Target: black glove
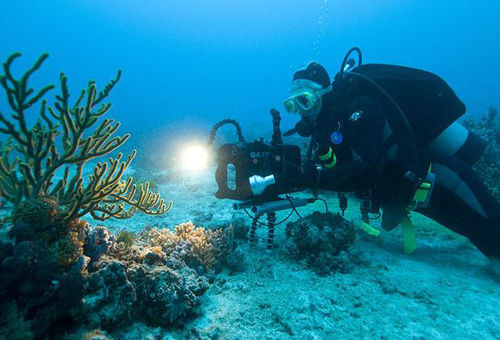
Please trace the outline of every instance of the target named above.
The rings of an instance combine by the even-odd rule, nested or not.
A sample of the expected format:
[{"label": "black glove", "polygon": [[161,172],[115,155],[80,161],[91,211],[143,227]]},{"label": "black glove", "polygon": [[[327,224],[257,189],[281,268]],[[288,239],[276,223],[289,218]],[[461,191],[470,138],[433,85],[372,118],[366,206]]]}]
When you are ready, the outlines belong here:
[{"label": "black glove", "polygon": [[275,175],[277,185],[280,189],[279,190],[283,192],[292,192],[314,187],[316,184],[318,171],[315,164],[312,163],[304,164],[301,166],[289,162],[285,164],[282,173]]}]

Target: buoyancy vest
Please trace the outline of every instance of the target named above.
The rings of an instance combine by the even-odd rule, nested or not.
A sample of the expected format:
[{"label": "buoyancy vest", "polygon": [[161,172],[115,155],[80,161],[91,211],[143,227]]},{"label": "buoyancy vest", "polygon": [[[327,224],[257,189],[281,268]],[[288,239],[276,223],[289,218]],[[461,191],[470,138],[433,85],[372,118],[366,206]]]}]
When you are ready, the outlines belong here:
[{"label": "buoyancy vest", "polygon": [[[397,104],[405,115],[415,136],[415,141],[418,147],[425,147],[456,120],[465,113],[466,109],[464,104],[457,96],[451,87],[440,77],[430,72],[402,66],[379,64],[365,64],[355,68],[351,71],[361,74],[369,78],[387,92]],[[351,76],[346,72],[342,83],[348,97],[355,96],[369,96],[373,98],[380,98],[382,103],[388,102],[375,87],[367,82],[357,77]]]}]

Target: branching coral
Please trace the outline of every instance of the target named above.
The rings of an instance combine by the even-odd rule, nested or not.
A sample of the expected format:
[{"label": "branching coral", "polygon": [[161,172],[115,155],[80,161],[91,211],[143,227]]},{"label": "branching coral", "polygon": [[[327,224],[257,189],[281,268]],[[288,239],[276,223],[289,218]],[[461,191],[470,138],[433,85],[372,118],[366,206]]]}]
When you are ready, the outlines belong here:
[{"label": "branching coral", "polygon": [[194,226],[190,221],[176,226],[173,231],[166,229],[148,228],[138,235],[140,242],[145,245],[151,250],[159,248],[165,256],[179,258],[192,268],[196,269],[200,274],[212,269],[219,270],[221,266],[226,266],[228,263],[228,257],[233,255],[233,251],[235,247],[234,234],[232,226],[212,230]]},{"label": "branching coral", "polygon": [[117,236],[115,241],[111,249],[111,256],[121,261],[128,262],[134,261],[137,258],[142,258],[144,252],[134,246],[135,242],[135,235],[131,232],[125,231],[121,231]]},{"label": "branching coral", "polygon": [[[202,276],[233,249],[232,229],[212,230],[197,228],[191,223],[181,224],[173,231],[152,229],[142,234],[138,240],[134,234],[125,231],[116,236],[103,227],[91,228],[80,217],[89,214],[98,219],[117,218],[128,218],[139,211],[155,215],[165,213],[171,206],[150,190],[150,184],[144,181],[134,184],[131,179],[123,179],[124,174],[135,155],[135,151],[123,161],[121,153],[107,162],[97,163],[89,177],[84,179],[85,166],[92,160],[109,154],[123,145],[129,136],[114,136],[120,124],[109,119],[99,120],[112,106],[103,102],[120,78],[120,74],[98,93],[95,82],[91,81],[75,102],[70,104],[67,79],[63,73],[60,78],[61,92],[51,106],[42,97],[55,86],[46,86],[37,92],[28,87],[28,80],[48,56],[44,55],[17,80],[11,73],[11,64],[20,54],[13,54],[4,64],[4,75],[0,75],[0,83],[7,94],[8,106],[12,112],[9,117],[0,112],[0,133],[8,137],[0,146],[0,195],[12,203],[10,238],[14,239],[13,243],[0,243],[0,308],[14,304],[20,309],[15,315],[22,317],[18,327],[31,329],[35,338],[56,338],[82,324],[109,329],[140,319],[152,325],[166,326],[196,312],[201,296],[208,287],[208,279]],[[40,117],[32,127],[29,123],[28,112],[40,103]],[[0,323],[11,322],[0,315]]]},{"label": "branching coral", "polygon": [[212,268],[216,260],[216,252],[214,246],[211,241],[212,236],[215,232],[200,227],[196,227],[190,222],[177,225],[173,232],[168,229],[158,229],[154,228],[147,230],[141,234],[141,239],[153,247],[157,246],[161,246],[164,253],[168,256],[174,256],[182,259],[189,266],[198,269],[199,266],[203,266],[205,270]]},{"label": "branching coral", "polygon": [[[11,64],[21,54],[15,53],[9,57],[3,65],[4,75],[0,76],[0,83],[6,93],[8,105],[13,112],[10,119],[0,112],[0,133],[7,135],[7,141],[0,145],[0,193],[17,207],[22,201],[42,197],[53,197],[65,211],[65,219],[70,220],[89,214],[101,221],[112,217],[122,219],[130,218],[138,211],[154,215],[163,214],[170,208],[171,203],[166,204],[159,194],[151,192],[147,182],[139,185],[133,184],[132,179],[122,179],[124,173],[135,156],[135,150],[124,161],[121,153],[107,162],[98,162],[86,183],[83,177],[83,170],[88,161],[109,154],[117,149],[127,141],[129,134],[122,136],[113,136],[121,124],[110,119],[104,119],[98,124],[99,119],[111,109],[111,103],[103,103],[120,78],[121,72],[99,92],[94,81],[89,82],[86,90],[82,90],[76,101],[70,105],[67,78],[64,74],[60,75],[61,94],[56,96],[56,101],[52,107],[47,104],[47,100],[42,99],[47,92],[53,89],[54,85],[47,85],[37,92],[28,86],[29,78],[42,64],[49,55],[43,54],[27,72],[17,79],[11,73]],[[40,101],[40,117],[31,128],[28,123],[27,111]],[[57,170],[63,171],[63,177],[54,183]]]},{"label": "branching coral", "polygon": [[[30,69],[19,78],[15,78],[11,72],[11,64],[21,54],[12,54],[3,65],[4,74],[0,76],[0,84],[5,91],[10,115],[0,114],[0,133],[3,141],[0,145],[0,196],[12,203],[9,236],[15,242],[11,245],[0,243],[0,295],[2,302],[16,304],[29,324],[36,338],[53,338],[83,320],[82,310],[84,293],[89,293],[88,277],[90,261],[97,262],[103,255],[124,250],[123,255],[135,260],[129,250],[135,241],[134,236],[124,232],[118,240],[104,228],[91,229],[80,217],[89,214],[97,219],[104,220],[112,217],[122,219],[129,218],[139,211],[154,215],[164,214],[170,207],[155,193],[151,192],[149,183],[134,184],[131,179],[122,178],[135,155],[135,151],[123,161],[121,153],[107,162],[97,163],[88,179],[84,179],[84,170],[89,161],[110,154],[123,145],[130,135],[114,136],[120,124],[109,119],[99,120],[111,109],[111,104],[103,102],[120,78],[120,73],[98,93],[95,82],[89,82],[87,89],[82,91],[76,101],[70,104],[67,77],[62,73],[60,77],[61,91],[52,106],[42,97],[55,86],[47,85],[37,92],[28,86],[31,75],[41,66],[47,55],[42,55]],[[28,114],[40,103],[39,119],[33,124]],[[127,298],[117,299],[121,303],[125,303]],[[110,271],[101,271],[105,278]],[[106,290],[106,286],[95,288]],[[92,262],[92,269],[98,267]]]}]

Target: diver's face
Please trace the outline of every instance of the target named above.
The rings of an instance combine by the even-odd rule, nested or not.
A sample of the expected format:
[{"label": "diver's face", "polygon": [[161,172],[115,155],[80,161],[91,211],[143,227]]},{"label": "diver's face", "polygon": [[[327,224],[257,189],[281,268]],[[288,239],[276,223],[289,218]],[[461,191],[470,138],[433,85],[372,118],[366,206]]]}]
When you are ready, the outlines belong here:
[{"label": "diver's face", "polygon": [[304,137],[310,137],[316,126],[316,120],[322,108],[322,96],[327,93],[333,90],[332,84],[323,89],[321,85],[306,79],[297,79],[292,82],[290,90],[291,96],[284,100],[284,105],[287,111],[291,113],[300,115],[301,119],[296,125],[295,129],[298,134]]},{"label": "diver's face", "polygon": [[302,118],[311,117],[315,118],[319,113],[321,109],[321,97],[324,92],[320,84],[318,84],[306,79],[297,79],[292,82],[290,90],[291,96],[284,101],[285,107],[289,113],[299,114]]},{"label": "diver's face", "polygon": [[317,96],[310,107],[304,108],[299,106],[298,111],[298,112],[302,119],[306,119],[310,121],[315,121],[321,110],[322,106],[322,100],[321,96]]}]

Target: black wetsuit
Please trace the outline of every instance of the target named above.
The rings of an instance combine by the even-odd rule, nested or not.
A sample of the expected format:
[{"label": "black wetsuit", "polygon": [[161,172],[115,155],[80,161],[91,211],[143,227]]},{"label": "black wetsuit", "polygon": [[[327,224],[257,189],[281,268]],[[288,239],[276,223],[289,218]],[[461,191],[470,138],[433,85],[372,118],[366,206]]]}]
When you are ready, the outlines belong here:
[{"label": "black wetsuit", "polygon": [[[379,88],[362,77],[345,73],[340,86],[337,76],[334,84],[334,91],[324,96],[322,109],[316,121],[315,131],[312,137],[324,166],[319,177],[319,187],[339,191],[370,191],[372,200],[384,210],[383,227],[390,230],[398,224],[413,196],[416,188],[415,182],[409,179],[408,173],[414,173],[417,178],[423,178],[431,164],[436,181],[428,208],[416,210],[433,219],[452,230],[467,237],[487,256],[500,257],[500,205],[481,182],[470,167],[482,154],[484,144],[471,133],[462,148],[452,155],[441,154],[429,151],[429,144],[465,112],[465,107],[452,90],[442,79],[428,72],[398,66],[367,64],[351,71],[370,78]],[[414,135],[413,141],[401,114],[401,110]],[[330,149],[334,151],[326,160]]]}]

